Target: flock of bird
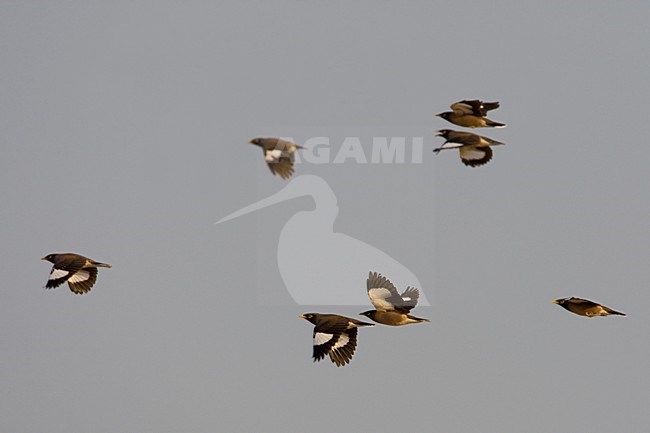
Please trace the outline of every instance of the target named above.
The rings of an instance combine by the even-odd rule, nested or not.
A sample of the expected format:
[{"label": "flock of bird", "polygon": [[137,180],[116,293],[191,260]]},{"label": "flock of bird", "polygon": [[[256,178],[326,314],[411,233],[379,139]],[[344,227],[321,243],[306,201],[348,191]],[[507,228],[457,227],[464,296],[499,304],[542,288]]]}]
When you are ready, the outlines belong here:
[{"label": "flock of bird", "polygon": [[[344,366],[350,362],[357,345],[357,328],[370,326],[374,324],[335,314],[306,313],[299,316],[313,324],[313,360],[320,361],[327,355],[336,366]],[[367,294],[374,309],[359,313],[377,323],[390,326],[401,326],[430,321],[408,314],[417,304],[419,293],[418,288],[408,287],[400,294],[388,278],[376,272],[370,272],[366,284]],[[41,258],[53,264],[45,288],[55,288],[66,282],[73,293],[84,294],[91,290],[96,281],[99,267],[109,268],[113,266],[73,253],[54,253]],[[435,153],[448,149],[459,149],[461,161],[467,166],[474,167],[486,164],[492,157],[491,146],[504,144],[490,138],[467,132],[443,129],[436,134],[446,140],[439,148],[434,149]],[[462,100],[451,105],[452,111],[440,113],[438,116],[456,125],[468,128],[501,128],[505,125],[486,118],[488,111],[499,108],[499,102],[485,102],[478,100]],[[286,180],[294,174],[295,152],[304,148],[290,141],[277,138],[255,138],[248,143],[262,147],[265,160],[272,173]],[[625,314],[586,299],[573,297],[554,300],[556,304],[575,314],[588,317],[615,315],[625,316]]]}]

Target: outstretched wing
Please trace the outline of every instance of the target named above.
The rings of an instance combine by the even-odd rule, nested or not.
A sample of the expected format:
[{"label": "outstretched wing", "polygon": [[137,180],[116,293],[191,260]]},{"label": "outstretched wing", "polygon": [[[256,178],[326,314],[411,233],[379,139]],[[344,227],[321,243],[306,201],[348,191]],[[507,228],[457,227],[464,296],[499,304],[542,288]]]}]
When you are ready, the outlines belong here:
[{"label": "outstretched wing", "polygon": [[459,149],[460,158],[463,163],[467,166],[475,167],[483,165],[490,161],[492,158],[493,153],[490,147],[486,146],[464,146]]},{"label": "outstretched wing", "polygon": [[318,361],[324,358],[340,340],[342,334],[349,331],[347,329],[348,325],[347,321],[333,319],[331,320],[324,320],[314,327],[313,336],[313,355],[314,361]]},{"label": "outstretched wing", "polygon": [[407,287],[405,291],[401,294],[402,301],[402,305],[401,309],[407,313],[416,306],[419,298],[419,289],[411,287]]},{"label": "outstretched wing", "polygon": [[69,277],[67,281],[70,289],[73,293],[78,294],[83,294],[88,292],[96,282],[97,274],[97,268],[88,268],[82,269],[77,272],[73,275]]},{"label": "outstretched wing", "polygon": [[495,109],[499,107],[499,102],[485,102],[478,100],[464,100],[455,103],[451,105],[451,109],[455,112],[459,114],[472,115],[480,117],[485,117],[488,111]]},{"label": "outstretched wing", "polygon": [[278,174],[281,178],[286,180],[292,176],[294,172],[293,163],[293,155],[290,157],[281,157],[275,162],[269,162],[268,165],[270,169],[273,174]]},{"label": "outstretched wing", "polygon": [[377,311],[391,311],[402,306],[402,298],[395,287],[387,278],[376,272],[370,272],[367,281],[367,291],[371,302]]},{"label": "outstretched wing", "polygon": [[56,264],[52,267],[51,272],[45,287],[48,288],[56,288],[73,276],[77,272],[82,269],[86,261],[87,260],[79,255],[79,257],[66,261],[65,264]]},{"label": "outstretched wing", "polygon": [[340,334],[336,342],[331,348],[329,352],[329,356],[332,362],[334,362],[338,367],[346,365],[350,362],[356,348],[357,342],[357,328],[351,328]]}]

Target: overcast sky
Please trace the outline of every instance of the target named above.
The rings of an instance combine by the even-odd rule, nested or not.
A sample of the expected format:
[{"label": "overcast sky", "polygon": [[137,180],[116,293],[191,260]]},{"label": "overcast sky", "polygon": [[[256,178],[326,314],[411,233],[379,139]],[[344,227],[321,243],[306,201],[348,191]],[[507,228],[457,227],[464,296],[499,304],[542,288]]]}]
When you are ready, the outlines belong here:
[{"label": "overcast sky", "polygon": [[[1,259],[4,285],[0,295],[0,430],[15,433],[139,433],[396,431],[413,432],[642,432],[650,425],[650,316],[650,211],[647,110],[650,93],[650,4],[645,1],[589,1],[408,2],[177,2],[5,1],[0,3],[0,137]],[[329,232],[384,252],[416,278],[431,306],[417,306],[414,315],[431,318],[431,324],[360,329],[356,355],[346,368],[311,360],[311,324],[296,316],[309,310],[356,316],[371,305],[299,305],[284,277],[292,258],[280,265],[280,237],[291,218],[319,209],[316,196],[305,190],[299,196],[215,226],[219,219],[278,192],[290,183],[270,174],[259,149],[245,143],[256,136],[286,136],[302,144],[315,137],[329,137],[332,161],[346,137],[356,137],[370,161],[373,137],[406,137],[407,157],[403,164],[360,164],[352,157],[338,163],[297,163],[295,179],[308,174],[331,190],[339,211]],[[495,148],[493,160],[481,168],[464,167],[453,150],[434,155],[436,129],[454,126],[435,116],[457,100],[475,98],[502,103],[489,117],[509,127],[475,131],[507,144]],[[38,259],[51,252],[77,252],[114,266],[101,271],[92,292],[78,297],[65,287],[43,290],[51,265]],[[554,298],[582,296],[628,313],[628,317],[583,318],[550,303]],[[341,278],[344,269],[327,264],[305,242],[299,272],[321,280]],[[422,163],[410,162],[412,138],[423,139]],[[369,270],[358,262],[358,293],[365,294],[365,282]],[[391,277],[401,290],[407,277]]]}]

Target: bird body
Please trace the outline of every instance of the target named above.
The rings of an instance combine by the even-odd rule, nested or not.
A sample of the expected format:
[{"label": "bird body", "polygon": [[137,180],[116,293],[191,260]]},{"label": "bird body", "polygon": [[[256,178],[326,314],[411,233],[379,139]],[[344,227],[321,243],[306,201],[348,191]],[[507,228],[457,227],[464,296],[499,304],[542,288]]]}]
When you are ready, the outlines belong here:
[{"label": "bird body", "polygon": [[488,111],[499,108],[499,102],[485,102],[478,100],[464,100],[453,103],[450,107],[452,111],[440,113],[436,115],[456,125],[469,128],[488,127],[502,128],[508,125],[493,121],[485,117]]},{"label": "bird body", "polygon": [[419,318],[408,314],[417,304],[419,297],[419,291],[415,288],[409,287],[400,295],[394,285],[384,276],[376,272],[370,272],[367,281],[367,294],[376,310],[368,310],[359,314],[365,316],[378,323],[391,326],[401,326],[414,323],[429,322],[429,319]]},{"label": "bird body", "polygon": [[553,301],[553,303],[558,305],[575,314],[588,317],[602,316],[615,315],[626,316],[626,314],[613,310],[610,308],[588,300],[579,298],[572,297],[570,298],[564,298]]},{"label": "bird body", "polygon": [[373,324],[334,314],[306,313],[298,316],[307,320],[314,325],[313,338],[313,356],[314,362],[322,360],[328,354],[331,361],[339,367],[348,364],[351,360],[357,345],[357,327],[375,326]]},{"label": "bird body", "polygon": [[88,292],[92,288],[96,281],[98,267],[112,268],[111,265],[95,261],[89,258],[73,253],[54,253],[46,256],[41,259],[54,263],[47,283],[45,288],[55,288],[66,282],[73,293],[78,294],[83,294]]},{"label": "bird body", "polygon": [[415,317],[408,314],[395,311],[384,311],[370,310],[359,314],[365,316],[378,323],[391,326],[400,326],[417,323],[426,322],[430,321],[427,319]]},{"label": "bird body", "polygon": [[290,141],[277,138],[254,138],[249,143],[261,147],[264,153],[264,158],[273,174],[278,174],[283,179],[288,179],[293,175],[294,171],[293,166],[295,158],[295,151],[304,148]]},{"label": "bird body", "polygon": [[441,150],[458,148],[461,160],[465,165],[473,167],[484,165],[492,159],[492,151],[490,146],[503,145],[504,143],[486,137],[471,133],[446,129],[442,129],[435,135],[443,137],[446,140],[441,147],[434,149],[434,153],[439,153]]}]

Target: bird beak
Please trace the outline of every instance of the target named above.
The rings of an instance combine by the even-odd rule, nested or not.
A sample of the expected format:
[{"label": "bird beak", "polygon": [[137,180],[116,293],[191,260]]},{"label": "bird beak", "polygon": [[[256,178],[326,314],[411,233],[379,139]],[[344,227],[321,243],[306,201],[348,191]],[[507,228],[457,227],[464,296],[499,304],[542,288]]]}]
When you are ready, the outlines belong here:
[{"label": "bird beak", "polygon": [[442,113],[440,113],[438,114],[434,115],[437,117],[442,117]]},{"label": "bird beak", "polygon": [[256,144],[252,142],[254,141],[251,140],[247,143],[250,144]]},{"label": "bird beak", "polygon": [[44,257],[39,260],[48,260],[46,259],[48,258]]},{"label": "bird beak", "polygon": [[297,317],[301,318],[306,319],[306,316],[304,315],[301,315]]},{"label": "bird beak", "polygon": [[438,137],[438,136],[442,136],[442,133],[439,131],[435,131],[437,132],[435,136]]},{"label": "bird beak", "polygon": [[560,303],[556,300],[554,300],[553,299],[552,304],[558,304]]}]

